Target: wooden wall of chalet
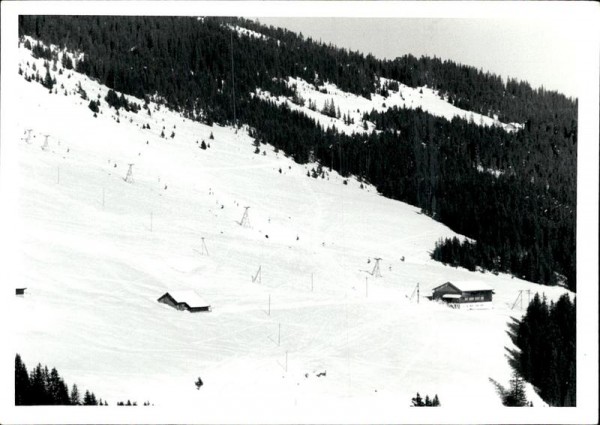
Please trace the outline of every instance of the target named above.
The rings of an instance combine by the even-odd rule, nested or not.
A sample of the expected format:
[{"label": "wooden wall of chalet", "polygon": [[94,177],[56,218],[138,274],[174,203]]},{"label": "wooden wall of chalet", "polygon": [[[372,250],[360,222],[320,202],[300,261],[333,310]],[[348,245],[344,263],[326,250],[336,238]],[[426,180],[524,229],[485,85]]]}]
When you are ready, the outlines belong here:
[{"label": "wooden wall of chalet", "polygon": [[183,304],[185,303],[178,303],[168,294],[166,294],[161,297],[157,300],[160,302],[168,305],[179,310],[185,310],[187,306]]},{"label": "wooden wall of chalet", "polygon": [[477,291],[463,292],[460,302],[481,302],[492,301],[492,290],[483,290],[481,291]]}]

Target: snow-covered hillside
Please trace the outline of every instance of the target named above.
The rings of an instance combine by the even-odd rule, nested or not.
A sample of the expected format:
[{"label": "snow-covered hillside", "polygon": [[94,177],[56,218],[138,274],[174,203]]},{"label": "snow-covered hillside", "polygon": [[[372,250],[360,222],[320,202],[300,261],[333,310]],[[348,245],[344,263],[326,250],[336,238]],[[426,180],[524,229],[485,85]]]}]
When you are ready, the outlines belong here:
[{"label": "snow-covered hillside", "polygon": [[[460,409],[500,407],[500,400],[488,378],[507,384],[510,374],[505,348],[514,348],[506,332],[508,322],[521,314],[520,304],[511,309],[520,291],[543,292],[552,300],[564,293],[564,289],[544,287],[504,275],[497,276],[448,267],[429,259],[436,240],[456,233],[419,212],[418,208],[380,196],[374,188],[329,172],[325,178],[306,177],[315,164],[300,165],[263,144],[258,155],[246,130],[202,125],[154,103],[136,113],[115,110],[106,104],[107,88],[71,70],[50,71],[57,81],[52,91],[23,77],[34,75],[33,64],[44,78],[44,63],[21,46],[19,61],[23,74],[18,80],[17,127],[21,140],[2,140],[16,146],[18,173],[10,179],[18,184],[20,280],[13,285],[28,288],[25,296],[12,299],[15,344],[27,366],[40,362],[56,367],[68,383],[90,389],[114,406],[119,400],[149,401],[158,406],[193,405],[200,421],[309,421],[332,417],[333,422],[397,421],[416,393],[438,395],[443,406]],[[492,309],[477,311],[454,310],[424,298],[436,285],[454,281],[482,281],[495,289]],[[168,290],[193,290],[213,306],[210,313],[187,314],[156,301]],[[420,102],[404,88],[386,99],[376,97],[364,108],[349,99],[348,104],[363,111],[381,102]],[[375,257],[381,257],[381,277],[371,276]],[[97,118],[88,107],[90,100],[101,99]],[[248,206],[250,227],[238,224]],[[343,94],[336,92],[335,104],[344,109]],[[539,407],[542,403],[529,387],[529,398]],[[200,375],[205,385],[198,391],[193,384]],[[434,96],[424,89],[422,104]],[[124,181],[132,163],[132,182]],[[421,297],[412,296],[418,283]]]},{"label": "snow-covered hillside", "polygon": [[[266,41],[270,39],[270,37],[252,30],[236,25],[232,25],[228,24],[227,27],[228,28],[233,31],[237,32],[239,35],[248,37],[260,40]],[[280,45],[280,41],[276,40],[277,44]]]},{"label": "snow-covered hillside", "polygon": [[[255,95],[264,100],[272,101],[279,105],[285,104],[293,110],[300,111],[325,128],[334,128],[347,134],[372,132],[375,127],[373,123],[363,120],[363,114],[373,111],[382,112],[394,107],[412,109],[420,108],[424,111],[436,116],[451,120],[456,117],[484,126],[498,126],[509,132],[515,132],[522,128],[522,124],[516,123],[502,123],[493,118],[474,112],[461,109],[451,104],[440,96],[437,91],[427,87],[413,88],[393,80],[380,77],[380,89],[391,83],[397,84],[398,90],[388,89],[387,97],[377,93],[372,93],[370,99],[340,90],[335,84],[325,82],[318,87],[300,78],[288,77],[286,83],[289,87],[293,88],[297,95],[295,100],[284,96],[274,96],[268,91],[257,89]],[[339,109],[340,117],[331,117],[321,113],[325,106],[332,103]]]}]

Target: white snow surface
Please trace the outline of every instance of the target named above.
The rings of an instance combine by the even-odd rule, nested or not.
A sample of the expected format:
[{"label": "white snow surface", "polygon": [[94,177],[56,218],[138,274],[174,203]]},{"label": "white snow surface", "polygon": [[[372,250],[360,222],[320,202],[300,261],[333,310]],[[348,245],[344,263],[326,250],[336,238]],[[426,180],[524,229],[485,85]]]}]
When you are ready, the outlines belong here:
[{"label": "white snow surface", "polygon": [[211,305],[202,298],[193,290],[182,290],[172,291],[172,290],[167,292],[177,303],[183,302],[187,303],[189,307],[193,308],[198,307],[205,307]]},{"label": "white snow surface", "polygon": [[[270,37],[255,31],[236,25],[227,24],[226,27],[235,32],[243,36],[266,41],[272,38]],[[280,40],[276,40],[278,45],[280,45]]]},{"label": "white snow surface", "polygon": [[[511,318],[522,315],[521,304],[511,309],[522,289],[557,299],[566,289],[541,286],[502,274],[498,276],[448,267],[430,259],[430,253],[439,238],[461,236],[407,204],[381,197],[374,188],[349,179],[347,186],[334,171],[322,180],[305,176],[314,164],[300,165],[264,144],[258,156],[246,130],[203,125],[150,102],[151,116],[143,109],[136,114],[110,109],[104,100],[107,88],[71,70],[56,76],[57,95],[37,83],[18,78],[18,120],[14,124],[22,138],[2,142],[16,147],[16,174],[9,179],[18,189],[18,244],[14,247],[21,269],[14,286],[28,288],[25,297],[13,297],[10,307],[16,349],[30,368],[39,362],[56,368],[68,384],[91,390],[114,406],[120,400],[150,401],[156,406],[195,406],[197,421],[228,422],[268,421],[398,422],[416,393],[438,396],[443,406],[459,409],[489,409],[502,405],[489,378],[507,385],[511,374],[505,348],[515,349],[506,332]],[[495,289],[491,310],[457,311],[413,294],[419,282],[422,296],[447,281],[480,281]],[[210,300],[214,311],[202,315],[183,313],[155,300],[172,288],[195,291]],[[19,48],[21,69],[31,76],[33,63],[44,76],[43,61],[32,58],[29,50]],[[97,119],[75,90],[79,82],[90,99],[102,99]],[[381,278],[371,275],[375,257],[381,257]],[[239,225],[245,206],[249,207],[250,228]],[[123,181],[130,163],[134,164],[132,183]],[[529,397],[537,407],[544,404],[528,386]],[[193,384],[199,375],[205,384],[199,391]],[[210,254],[201,256],[203,236]],[[198,148],[202,139],[211,145],[206,151]],[[423,99],[436,99],[425,88]],[[251,281],[261,267],[260,280]],[[159,137],[164,125],[166,138]]]},{"label": "white snow surface", "polygon": [[[522,128],[522,124],[512,123],[502,123],[495,119],[478,113],[461,109],[451,104],[440,96],[439,92],[427,87],[413,88],[398,82],[399,91],[389,90],[389,95],[385,97],[373,92],[370,99],[340,90],[336,85],[329,82],[325,82],[317,87],[300,78],[288,77],[286,82],[289,87],[294,87],[297,93],[304,101],[304,105],[298,105],[289,98],[284,96],[273,96],[270,92],[257,88],[255,95],[264,100],[270,100],[279,105],[286,104],[293,110],[300,111],[326,129],[335,127],[338,131],[348,134],[357,133],[369,133],[375,130],[375,125],[368,120],[364,129],[363,114],[373,111],[383,112],[393,107],[415,109],[419,108],[435,116],[451,120],[456,117],[473,122],[478,125],[502,127],[506,132],[515,132]],[[345,124],[343,118],[332,118],[320,113],[326,102],[332,102],[338,107],[342,116],[346,115],[354,120],[354,124]],[[379,78],[380,88],[393,79]],[[313,101],[316,106],[316,110],[309,109],[309,101]]]}]

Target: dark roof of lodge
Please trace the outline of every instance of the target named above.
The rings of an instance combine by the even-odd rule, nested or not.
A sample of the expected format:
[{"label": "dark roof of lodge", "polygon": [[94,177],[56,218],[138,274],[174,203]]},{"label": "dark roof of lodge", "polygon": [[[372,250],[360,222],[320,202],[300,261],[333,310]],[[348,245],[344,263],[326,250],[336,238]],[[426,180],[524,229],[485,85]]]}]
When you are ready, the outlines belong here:
[{"label": "dark roof of lodge", "polygon": [[209,307],[210,305],[198,295],[195,291],[189,290],[181,290],[179,291],[171,291],[167,292],[159,298],[159,299],[165,296],[165,295],[169,295],[176,303],[183,303],[187,304],[189,308]]},{"label": "dark roof of lodge", "polygon": [[493,291],[493,288],[489,285],[485,283],[477,281],[469,281],[449,282],[449,281],[432,289],[434,291],[438,289],[447,284],[451,285],[462,292],[487,291]]}]

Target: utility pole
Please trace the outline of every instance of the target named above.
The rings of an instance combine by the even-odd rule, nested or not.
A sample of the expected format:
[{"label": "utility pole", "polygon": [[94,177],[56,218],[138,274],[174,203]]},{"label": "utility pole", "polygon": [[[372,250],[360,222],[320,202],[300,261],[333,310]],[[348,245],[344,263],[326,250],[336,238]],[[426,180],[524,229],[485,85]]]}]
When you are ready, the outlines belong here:
[{"label": "utility pole", "polygon": [[129,183],[133,183],[132,171],[133,163],[129,163],[128,165],[129,165],[128,171],[126,176],[124,179],[124,181]]},{"label": "utility pole", "polygon": [[209,255],[208,250],[206,245],[205,242],[205,238],[203,237],[201,237],[202,243],[202,253],[204,253],[205,252],[208,257]]},{"label": "utility pole", "polygon": [[381,273],[380,272],[380,260],[383,258],[374,258],[376,262],[372,271],[370,274],[375,277],[382,277]]},{"label": "utility pole", "polygon": [[261,267],[263,266],[259,266],[259,268],[255,276],[251,276],[253,284],[258,278],[259,285],[261,282]]},{"label": "utility pole", "polygon": [[250,222],[249,218],[248,211],[250,207],[246,205],[245,210],[243,216],[239,223],[240,225],[240,226],[249,228],[250,226]]},{"label": "utility pole", "polygon": [[521,310],[522,308],[522,290],[519,290],[519,293],[516,299],[511,308],[512,311],[516,305],[520,300],[521,302]]},{"label": "utility pole", "polygon": [[417,283],[409,299],[411,302],[416,292],[417,298],[417,303],[419,303],[420,291],[420,283]]}]

